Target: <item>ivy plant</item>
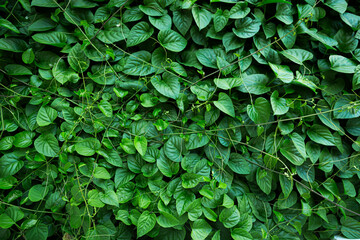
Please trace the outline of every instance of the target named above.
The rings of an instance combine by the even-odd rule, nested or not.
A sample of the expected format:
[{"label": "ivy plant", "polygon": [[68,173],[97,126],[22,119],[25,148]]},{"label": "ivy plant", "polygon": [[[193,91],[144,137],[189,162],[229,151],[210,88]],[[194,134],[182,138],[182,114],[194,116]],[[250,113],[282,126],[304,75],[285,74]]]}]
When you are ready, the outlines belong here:
[{"label": "ivy plant", "polygon": [[360,239],[360,125],[360,9],[356,1],[338,0],[213,0],[207,1],[181,0],[18,0],[1,2],[0,10],[0,239],[25,239],[30,240],[63,239],[111,240],[120,239],[202,240],[293,239],[331,239],[336,235],[354,239]]}]

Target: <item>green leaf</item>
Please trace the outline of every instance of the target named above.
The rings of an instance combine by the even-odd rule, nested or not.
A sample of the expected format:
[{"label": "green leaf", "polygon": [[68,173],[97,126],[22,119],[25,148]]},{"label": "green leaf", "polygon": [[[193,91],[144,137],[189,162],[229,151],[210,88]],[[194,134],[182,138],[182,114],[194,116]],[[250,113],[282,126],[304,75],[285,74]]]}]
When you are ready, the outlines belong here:
[{"label": "green leaf", "polygon": [[104,100],[101,100],[99,104],[98,105],[98,106],[100,110],[106,117],[111,117],[109,118],[113,117],[113,109],[111,103],[106,100],[102,99]]},{"label": "green leaf", "polygon": [[192,21],[192,15],[190,11],[186,10],[178,10],[173,12],[173,20],[174,24],[183,36],[187,33],[190,28]]},{"label": "green leaf", "polygon": [[28,195],[29,199],[33,202],[37,202],[44,199],[47,194],[49,190],[49,188],[40,184],[39,184],[32,187],[31,188]]},{"label": "green leaf", "polygon": [[138,220],[137,227],[137,238],[139,238],[147,234],[148,233],[155,227],[156,223],[156,215],[153,213],[148,212],[150,211],[144,211],[140,216]]},{"label": "green leaf", "polygon": [[337,100],[334,106],[334,118],[339,119],[349,119],[356,118],[360,116],[360,107],[358,104],[354,104],[355,98],[352,96],[343,96]]},{"label": "green leaf", "polygon": [[350,239],[356,239],[360,238],[360,222],[353,218],[348,216],[345,217],[342,217],[340,221],[341,223],[341,233],[346,237]]},{"label": "green leaf", "polygon": [[4,229],[10,228],[14,223],[15,225],[15,223],[12,218],[11,218],[5,213],[3,214],[1,214],[0,217],[0,227]]},{"label": "green leaf", "polygon": [[171,17],[167,14],[160,17],[154,17],[150,16],[149,19],[150,23],[155,27],[161,31],[168,30],[170,30],[172,25],[172,22]]},{"label": "green leaf", "polygon": [[340,15],[340,16],[343,21],[354,30],[360,30],[360,16],[347,12],[344,13]]},{"label": "green leaf", "polygon": [[72,69],[68,67],[63,59],[62,59],[56,63],[52,70],[52,73],[54,77],[59,83],[64,84],[67,82],[77,82],[79,79],[79,75]]},{"label": "green leaf", "polygon": [[260,29],[261,23],[260,21],[251,19],[250,17],[245,17],[247,18],[244,18],[236,20],[235,25],[237,27],[232,29],[232,30],[234,34],[240,38],[242,38],[244,39],[253,37],[256,33],[258,33]]},{"label": "green leaf", "polygon": [[294,182],[292,177],[291,176],[289,177],[283,175],[279,175],[279,179],[281,188],[285,198],[289,197],[289,196],[293,189]]},{"label": "green leaf", "polygon": [[15,25],[14,25],[9,21],[6,19],[0,19],[0,27],[3,27],[8,29],[16,33],[20,33],[20,32]]},{"label": "green leaf", "polygon": [[187,44],[187,40],[184,38],[178,33],[172,30],[168,29],[169,30],[163,30],[159,32],[158,37],[159,42],[162,46],[171,51],[176,52],[180,52],[184,50]]},{"label": "green leaf", "polygon": [[348,6],[348,3],[344,0],[327,0],[325,1],[325,5],[326,5],[331,8],[340,13],[344,13],[346,10]]},{"label": "green leaf", "polygon": [[33,142],[32,140],[35,136],[36,134],[34,132],[24,131],[15,135],[15,138],[13,142],[14,146],[20,148],[25,148],[29,147],[32,143]]},{"label": "green leaf", "polygon": [[146,22],[140,22],[131,28],[127,40],[127,47],[131,47],[139,44],[145,41],[153,35],[154,29]]},{"label": "green leaf", "polygon": [[294,49],[290,49],[282,51],[280,53],[287,58],[292,61],[300,65],[302,65],[304,61],[310,60],[313,59],[313,54],[310,52],[303,49],[298,49],[292,48]]},{"label": "green leaf", "polygon": [[0,178],[4,178],[10,176],[11,176],[20,171],[24,165],[24,162],[18,160],[19,156],[18,156],[14,153],[7,153],[9,154],[4,154],[0,159]]},{"label": "green leaf", "polygon": [[302,137],[297,133],[295,132],[290,135],[290,137],[291,139],[294,144],[294,145],[303,158],[306,158],[307,156],[306,152],[305,143],[303,137]]},{"label": "green leaf", "polygon": [[276,115],[282,115],[288,112],[289,111],[289,107],[286,101],[286,99],[279,97],[279,94],[277,90],[275,90],[272,94],[270,99],[271,105],[275,116]]},{"label": "green leaf", "polygon": [[220,32],[226,25],[228,21],[230,14],[231,13],[227,10],[223,11],[221,9],[217,9],[216,14],[215,12],[213,20],[214,22],[214,27],[216,32]]},{"label": "green leaf", "polygon": [[245,157],[237,153],[231,153],[228,165],[233,172],[240,174],[249,174],[250,172],[250,163],[246,161]]},{"label": "green leaf", "polygon": [[163,95],[170,98],[175,99],[177,99],[180,93],[180,84],[178,78],[175,76],[165,73],[162,77],[158,75],[155,75],[155,76],[151,78],[151,82],[155,89]]},{"label": "green leaf", "polygon": [[0,50],[15,52],[24,52],[27,48],[27,44],[24,40],[13,38],[1,38],[0,41]]},{"label": "green leaf", "polygon": [[219,216],[220,223],[221,222],[222,222],[226,228],[231,228],[235,226],[239,223],[240,219],[240,213],[236,206],[234,206],[230,208],[224,208],[221,212]]},{"label": "green leaf", "polygon": [[201,30],[208,26],[212,18],[212,16],[211,12],[207,11],[207,10],[196,5],[197,6],[192,7],[192,14],[196,24],[198,26],[199,30]]},{"label": "green leaf", "polygon": [[76,45],[72,47],[69,53],[68,58],[68,62],[72,69],[73,69],[77,72],[81,73],[86,71],[90,65],[90,61],[81,48],[81,46],[78,42]]},{"label": "green leaf", "polygon": [[203,240],[211,233],[212,229],[212,228],[205,220],[201,219],[196,219],[192,225],[192,229],[191,234],[192,239],[197,240]]},{"label": "green leaf", "polygon": [[237,87],[243,84],[243,82],[241,78],[215,78],[214,81],[215,85],[220,88],[224,90],[229,90],[233,88]]},{"label": "green leaf", "polygon": [[5,66],[4,69],[7,73],[8,75],[17,76],[28,75],[32,75],[32,74],[31,70],[24,66],[17,64],[9,64]]},{"label": "green leaf", "polygon": [[38,32],[47,31],[52,29],[56,27],[58,25],[55,22],[48,18],[40,18],[31,24],[28,29],[30,31]]},{"label": "green leaf", "polygon": [[237,2],[230,10],[229,14],[231,19],[241,19],[246,17],[250,12],[251,11],[249,7],[248,6],[248,2],[239,1],[241,2]]},{"label": "green leaf", "polygon": [[269,65],[274,72],[277,78],[278,78],[284,82],[285,83],[290,83],[294,79],[294,75],[293,73],[288,66],[284,66],[275,64],[269,63]]},{"label": "green leaf", "polygon": [[145,76],[151,74],[155,72],[155,70],[151,64],[150,65],[151,57],[151,53],[150,53],[146,51],[140,51],[134,53],[129,57],[126,60],[126,62],[124,66],[123,73],[134,76]]},{"label": "green leaf", "polygon": [[25,64],[30,64],[34,61],[35,57],[34,53],[32,49],[33,48],[31,48],[27,49],[24,53],[23,51],[22,58],[22,59]]},{"label": "green leaf", "polygon": [[179,171],[179,167],[178,163],[174,162],[167,158],[164,152],[165,151],[161,151],[161,155],[160,156],[157,160],[156,163],[159,169],[162,174],[168,177],[171,177]]},{"label": "green leaf", "polygon": [[167,142],[165,143],[164,148],[166,156],[171,160],[175,162],[181,162],[182,158],[183,155],[186,154],[187,151],[185,146],[185,142],[183,138],[176,136],[171,136]]},{"label": "green leaf", "polygon": [[[42,223],[38,223],[40,224],[37,224],[32,228],[27,231],[26,231],[25,235],[26,239],[31,240],[46,240],[48,237],[48,225]],[[33,0],[34,3],[35,0]]]},{"label": "green leaf", "polygon": [[146,137],[142,136],[135,136],[134,141],[134,145],[137,151],[139,152],[141,156],[144,156],[146,154],[147,148],[147,141]]},{"label": "green leaf", "polygon": [[183,215],[183,214],[189,210],[189,208],[193,202],[194,202],[196,197],[195,197],[194,193],[188,191],[184,191],[177,197],[176,202],[176,210],[179,216]]},{"label": "green leaf", "polygon": [[50,134],[42,134],[35,140],[34,144],[35,148],[37,151],[45,156],[50,157],[54,157],[58,155],[60,151],[60,149],[58,141],[54,135]]},{"label": "green leaf", "polygon": [[122,138],[121,141],[120,145],[125,152],[129,154],[134,154],[136,153],[136,149],[134,145],[133,141],[129,140],[131,139],[126,138]]},{"label": "green leaf", "polygon": [[264,169],[258,168],[256,174],[256,180],[257,184],[264,193],[269,194],[270,194],[272,187],[272,173],[267,171]]},{"label": "green leaf", "polygon": [[329,130],[325,127],[321,125],[315,124],[307,131],[307,134],[311,140],[319,144],[321,144],[327,146],[335,146],[335,141],[333,136]]},{"label": "green leaf", "polygon": [[48,106],[42,106],[39,110],[37,115],[36,117],[36,121],[39,126],[46,126],[51,124],[57,117],[57,111],[54,109]]},{"label": "green leaf", "polygon": [[11,149],[13,145],[13,143],[15,139],[15,137],[13,136],[5,136],[7,137],[2,137],[0,141],[0,151],[3,151]]},{"label": "green leaf", "polygon": [[305,160],[305,159],[299,151],[295,145],[294,141],[284,140],[283,145],[280,149],[280,151],[289,161],[295,165],[299,166],[303,164]]},{"label": "green leaf", "polygon": [[245,45],[245,41],[239,38],[232,32],[228,32],[223,35],[222,42],[226,50],[226,52],[237,49]]},{"label": "green leaf", "polygon": [[201,181],[202,183],[203,177],[197,174],[191,173],[185,173],[181,176],[182,182],[182,186],[185,188],[193,188],[197,186]]},{"label": "green leaf", "polygon": [[57,47],[64,47],[67,43],[67,38],[66,33],[62,32],[50,32],[46,33],[39,33],[35,34],[32,36],[33,40],[37,42],[42,44],[49,45]]},{"label": "green leaf", "polygon": [[105,206],[105,205],[100,199],[100,192],[99,194],[98,190],[94,189],[88,192],[88,197],[87,195],[88,200],[88,204],[91,206],[95,207],[99,207],[100,208]]},{"label": "green leaf", "polygon": [[215,51],[212,49],[206,48],[204,49],[200,49],[196,51],[196,56],[199,62],[205,66],[208,67],[217,69],[216,56]]},{"label": "green leaf", "polygon": [[253,238],[251,234],[247,231],[244,229],[240,228],[236,228],[231,231],[231,235],[234,240],[252,240]]},{"label": "green leaf", "polygon": [[109,190],[107,189],[106,188],[105,193],[100,193],[100,195],[99,196],[101,201],[105,204],[117,207],[119,207],[119,203],[117,195],[113,190]]},{"label": "green leaf", "polygon": [[126,25],[120,22],[121,23],[117,23],[115,21],[113,22],[108,22],[109,26],[105,25],[105,29],[99,32],[99,34],[97,36],[98,39],[104,43],[112,44],[123,40],[127,38],[129,35],[130,30],[129,29]]},{"label": "green leaf", "polygon": [[277,31],[280,38],[282,42],[285,46],[286,48],[291,49],[294,45],[297,37],[296,32],[294,25],[290,24],[291,25],[278,25],[277,27]]},{"label": "green leaf", "polygon": [[339,55],[331,55],[329,58],[331,66],[331,69],[337,72],[346,73],[355,73],[355,69],[357,65],[354,62],[347,58]]},{"label": "green leaf", "polygon": [[238,88],[241,92],[248,93],[252,94],[259,95],[266,93],[270,91],[270,88],[265,85],[268,83],[269,79],[266,75],[262,74],[251,74],[253,75],[248,75],[245,77],[243,77],[243,85],[239,86]]},{"label": "green leaf", "polygon": [[95,154],[97,150],[99,150],[101,146],[101,144],[98,139],[94,138],[88,138],[81,140],[75,144],[75,149],[77,153],[83,156],[91,156]]},{"label": "green leaf", "polygon": [[220,94],[219,92],[218,100],[216,101],[214,101],[214,105],[220,110],[225,113],[233,117],[235,117],[235,112],[233,104],[231,98],[225,93],[221,92]]},{"label": "green leaf", "polygon": [[53,0],[32,0],[31,5],[31,6],[44,7],[49,8],[58,7],[58,4],[57,3],[52,1]]},{"label": "green leaf", "polygon": [[96,167],[94,171],[93,177],[94,176],[95,178],[104,179],[110,179],[111,177],[108,171],[103,167]]},{"label": "green leaf", "polygon": [[261,123],[265,123],[269,120],[270,116],[270,110],[271,108],[269,102],[264,98],[260,97],[255,100],[255,104],[253,105],[248,105],[247,108],[247,112],[249,116],[249,117],[253,122],[257,124]]},{"label": "green leaf", "polygon": [[276,12],[275,17],[279,20],[288,25],[293,23],[292,5],[291,4],[283,3],[278,3],[276,8]]},{"label": "green leaf", "polygon": [[167,11],[162,8],[161,7],[157,2],[150,2],[144,6],[143,5],[139,5],[139,9],[147,15],[150,16],[163,16]]}]

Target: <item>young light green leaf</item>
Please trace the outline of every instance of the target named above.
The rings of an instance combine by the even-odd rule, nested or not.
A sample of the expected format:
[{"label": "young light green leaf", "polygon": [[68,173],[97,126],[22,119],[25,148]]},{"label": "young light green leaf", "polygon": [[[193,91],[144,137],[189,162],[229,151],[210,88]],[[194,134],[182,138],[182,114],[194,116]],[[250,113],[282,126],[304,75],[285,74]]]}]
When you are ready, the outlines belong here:
[{"label": "young light green leaf", "polygon": [[269,65],[274,72],[276,76],[277,77],[285,83],[290,83],[294,79],[294,75],[293,73],[288,66],[286,66],[269,63]]},{"label": "young light green leaf", "polygon": [[288,103],[287,105],[286,99],[279,97],[279,94],[277,90],[275,90],[272,94],[270,100],[272,108],[273,109],[274,115],[282,115],[288,112],[289,108]]},{"label": "young light green leaf", "polygon": [[46,126],[51,124],[57,117],[57,111],[54,109],[48,106],[42,106],[39,110],[37,115],[36,117],[36,121],[39,126]]},{"label": "young light green leaf", "polygon": [[218,100],[216,101],[214,101],[214,105],[220,110],[225,113],[233,117],[235,117],[235,112],[233,104],[231,98],[225,93],[221,92],[220,94],[219,92]]},{"label": "young light green leaf", "polygon": [[150,213],[150,212],[146,210],[140,216],[138,220],[137,227],[137,237],[139,238],[147,234],[148,233],[155,227],[156,223],[156,216],[154,213]]},{"label": "young light green leaf", "polygon": [[333,136],[329,130],[329,129],[321,125],[315,124],[311,126],[311,127],[307,132],[307,134],[311,140],[319,144],[320,144],[327,146],[335,146],[335,141]]},{"label": "young light green leaf", "polygon": [[111,103],[106,100],[102,99],[104,100],[101,100],[99,104],[98,105],[98,106],[100,110],[106,117],[111,117],[109,118],[113,117],[113,109]]},{"label": "young light green leaf", "polygon": [[33,48],[31,48],[27,49],[24,53],[23,51],[22,58],[22,59],[25,64],[30,64],[34,61],[35,57],[34,53],[32,49]]},{"label": "young light green leaf", "polygon": [[304,61],[310,60],[313,58],[313,54],[310,52],[306,50],[302,49],[298,49],[292,48],[294,49],[283,50],[285,51],[280,52],[281,54],[290,60],[300,65],[302,65]]},{"label": "young light green leaf", "polygon": [[229,90],[235,87],[241,86],[243,82],[241,78],[216,78],[215,77],[214,82],[216,85],[218,87],[224,90]]},{"label": "young light green leaf", "polygon": [[29,192],[28,198],[29,196],[30,201],[35,202],[37,202],[43,199],[47,194],[49,190],[49,188],[40,184],[34,186],[32,186]]},{"label": "young light green leaf", "polygon": [[66,33],[62,32],[49,32],[45,33],[39,33],[35,34],[32,36],[33,40],[37,42],[42,44],[49,45],[57,47],[61,47],[60,48],[65,46],[67,41],[67,37]]},{"label": "young light green leaf", "polygon": [[136,149],[140,154],[142,156],[144,156],[146,154],[147,148],[147,140],[145,136],[135,136],[134,141],[134,145]]},{"label": "young light green leaf", "polygon": [[212,229],[212,227],[203,219],[199,219],[195,220],[192,226],[191,237],[195,240],[203,240],[211,233]]},{"label": "young light green leaf", "polygon": [[6,28],[16,33],[20,33],[20,32],[16,26],[12,24],[9,20],[2,18],[4,19],[0,19],[0,27]]}]

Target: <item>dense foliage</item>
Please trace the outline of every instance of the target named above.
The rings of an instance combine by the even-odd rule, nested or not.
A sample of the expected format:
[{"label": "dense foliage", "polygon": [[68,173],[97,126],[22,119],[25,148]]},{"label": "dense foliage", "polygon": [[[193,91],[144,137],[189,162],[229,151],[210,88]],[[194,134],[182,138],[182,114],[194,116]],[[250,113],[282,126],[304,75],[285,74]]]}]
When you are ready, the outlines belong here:
[{"label": "dense foliage", "polygon": [[24,238],[29,240],[58,239],[150,239],[173,240],[233,239],[237,240],[260,239],[329,239],[336,234],[349,238],[360,238],[360,102],[359,98],[360,78],[360,2],[340,0],[245,0],[215,0],[207,1],[185,0],[65,0],[10,0],[0,6],[0,240]]}]

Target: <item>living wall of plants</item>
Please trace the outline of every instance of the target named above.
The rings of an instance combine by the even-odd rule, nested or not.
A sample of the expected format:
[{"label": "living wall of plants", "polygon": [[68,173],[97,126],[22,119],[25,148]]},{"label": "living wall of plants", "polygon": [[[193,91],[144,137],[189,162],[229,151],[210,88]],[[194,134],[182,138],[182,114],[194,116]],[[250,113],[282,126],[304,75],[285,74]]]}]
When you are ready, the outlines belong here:
[{"label": "living wall of plants", "polygon": [[208,1],[184,0],[67,0],[9,0],[0,3],[0,239],[25,239],[29,240],[60,239],[118,240],[143,239],[177,240],[232,239],[238,240],[259,239],[330,239],[335,235],[360,239],[360,102],[359,98],[360,78],[360,2],[340,0],[212,0]]}]

